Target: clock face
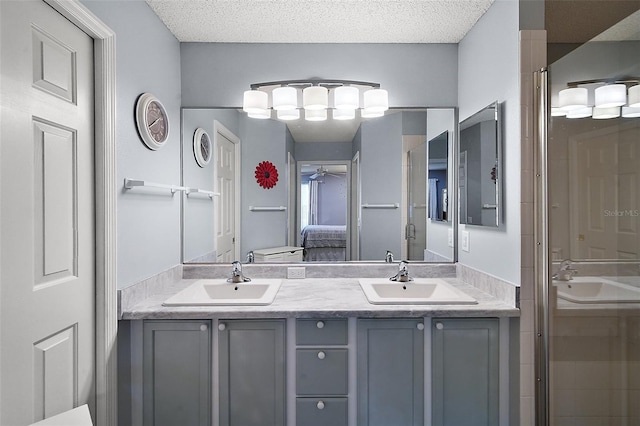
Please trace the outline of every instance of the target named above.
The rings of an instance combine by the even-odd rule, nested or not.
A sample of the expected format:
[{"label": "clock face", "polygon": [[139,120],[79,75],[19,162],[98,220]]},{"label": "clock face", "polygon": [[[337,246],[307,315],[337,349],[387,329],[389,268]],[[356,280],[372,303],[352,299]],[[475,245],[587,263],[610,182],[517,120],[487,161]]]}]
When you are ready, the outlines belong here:
[{"label": "clock face", "polygon": [[167,142],[169,134],[169,118],[163,105],[156,97],[149,93],[144,93],[138,99],[135,110],[136,125],[141,138],[147,147],[152,150],[158,150]]},{"label": "clock face", "polygon": [[159,143],[163,143],[167,137],[167,128],[166,124],[167,120],[164,111],[157,102],[153,101],[154,102],[150,102],[147,108],[147,124],[149,132],[154,140]]},{"label": "clock face", "polygon": [[209,136],[203,128],[197,128],[194,134],[193,141],[193,147],[195,159],[197,163],[200,167],[205,167],[211,161],[212,155],[212,144],[211,140]]}]

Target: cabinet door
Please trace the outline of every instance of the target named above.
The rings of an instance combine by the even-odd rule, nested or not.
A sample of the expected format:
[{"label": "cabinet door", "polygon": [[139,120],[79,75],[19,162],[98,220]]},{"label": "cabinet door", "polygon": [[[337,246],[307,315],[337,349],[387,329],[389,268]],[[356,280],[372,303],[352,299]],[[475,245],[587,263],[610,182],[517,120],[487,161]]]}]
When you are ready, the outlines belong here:
[{"label": "cabinet door", "polygon": [[285,320],[262,321],[235,320],[233,321],[220,321],[219,342],[220,402],[220,426],[285,426]]},{"label": "cabinet door", "polygon": [[210,425],[210,407],[211,395],[210,391],[211,361],[210,350],[211,342],[210,321],[164,321],[145,321],[143,328],[143,420],[144,426]]},{"label": "cabinet door", "polygon": [[433,396],[433,426],[490,426],[497,425],[499,421],[499,388],[499,321],[495,319],[435,319],[433,323],[433,364],[432,368],[433,372],[432,392]]},{"label": "cabinet door", "polygon": [[424,370],[424,333],[422,320],[358,320],[357,343],[358,426],[423,426]]}]

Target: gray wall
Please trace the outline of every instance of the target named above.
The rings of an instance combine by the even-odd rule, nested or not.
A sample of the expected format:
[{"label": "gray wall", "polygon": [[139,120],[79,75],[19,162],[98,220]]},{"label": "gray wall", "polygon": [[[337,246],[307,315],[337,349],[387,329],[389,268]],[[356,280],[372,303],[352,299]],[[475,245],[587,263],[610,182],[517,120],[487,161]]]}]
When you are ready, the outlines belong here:
[{"label": "gray wall", "polygon": [[[363,204],[382,204],[401,203],[402,199],[400,188],[402,187],[402,114],[393,114],[365,122],[361,125],[360,138],[361,168],[361,199]],[[394,253],[401,253],[402,232],[401,215],[401,208],[396,209],[362,209],[361,241],[361,260],[383,259],[386,250],[390,250]]]},{"label": "gray wall", "polygon": [[[241,114],[239,136],[241,140],[242,170],[241,185],[242,189],[241,198],[241,260],[251,250],[282,246],[286,245],[286,225],[287,211],[254,212],[249,210],[250,206],[268,207],[281,206],[287,206],[286,159],[286,126],[281,122],[273,120],[259,120],[248,118],[245,114]],[[265,189],[259,186],[255,179],[255,168],[261,161],[270,161],[278,169],[279,179],[275,187],[269,189]]]},{"label": "gray wall", "polygon": [[[176,185],[180,182],[180,122],[181,88],[180,44],[143,1],[86,1],[82,3],[117,34],[116,53],[116,79],[117,83],[116,102],[117,174],[119,183],[123,183],[125,178],[131,178]],[[137,189],[129,191],[123,189],[118,193],[117,230],[117,274],[118,288],[123,288],[181,263],[180,244],[180,195],[171,196],[169,191]],[[170,134],[165,146],[157,151],[150,151],[138,136],[134,119],[134,106],[138,96],[146,91],[156,95],[166,108],[170,122]]]},{"label": "gray wall", "polygon": [[318,186],[318,224],[323,225],[346,225],[347,213],[347,182],[346,175],[334,176],[327,174],[321,179],[322,181]]},{"label": "gray wall", "polygon": [[320,78],[329,78],[376,82],[389,91],[389,102],[391,107],[452,106],[457,104],[457,86],[458,48],[456,44],[247,44],[225,43],[182,43],[181,48],[183,106],[190,107],[214,106],[241,107],[243,93],[253,83],[291,79]]},{"label": "gray wall", "polygon": [[459,263],[472,267],[516,284],[520,283],[520,254],[521,250],[520,235],[520,171],[521,167],[520,148],[519,40],[519,7],[518,2],[507,0],[496,0],[487,12],[476,24],[459,44],[458,69],[458,101],[460,122],[496,100],[503,103],[503,176],[504,206],[505,224],[496,229],[461,225],[462,229],[470,232],[470,252],[459,250]]},{"label": "gray wall", "polygon": [[343,160],[350,161],[352,158],[352,142],[333,142],[329,143],[321,142],[315,142],[313,143],[295,143],[295,152],[294,156],[297,161],[330,161]]}]

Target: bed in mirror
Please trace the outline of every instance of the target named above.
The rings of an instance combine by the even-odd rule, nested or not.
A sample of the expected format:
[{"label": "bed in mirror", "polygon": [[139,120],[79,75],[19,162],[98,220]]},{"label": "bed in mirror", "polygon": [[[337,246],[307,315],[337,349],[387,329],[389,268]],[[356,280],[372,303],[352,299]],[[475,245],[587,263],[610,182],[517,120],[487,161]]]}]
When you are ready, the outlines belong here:
[{"label": "bed in mirror", "polygon": [[[257,251],[292,252],[297,247],[304,248],[303,262],[385,261],[386,251],[392,252],[396,260],[405,259],[427,262],[454,262],[455,250],[451,243],[455,211],[452,174],[447,172],[453,165],[452,156],[456,123],[455,108],[405,108],[388,110],[382,117],[344,121],[311,122],[303,120],[287,122],[274,119],[260,120],[250,118],[240,110],[229,108],[182,108],[182,185],[220,194],[212,197],[184,194],[182,205],[182,236],[183,262],[188,263],[246,261],[248,253]],[[195,129],[205,129],[213,143],[211,162],[203,168],[198,164],[193,150]],[[257,181],[258,166],[266,162],[272,165],[269,180],[273,185],[267,189]],[[430,217],[429,179],[438,179],[435,213]]]}]

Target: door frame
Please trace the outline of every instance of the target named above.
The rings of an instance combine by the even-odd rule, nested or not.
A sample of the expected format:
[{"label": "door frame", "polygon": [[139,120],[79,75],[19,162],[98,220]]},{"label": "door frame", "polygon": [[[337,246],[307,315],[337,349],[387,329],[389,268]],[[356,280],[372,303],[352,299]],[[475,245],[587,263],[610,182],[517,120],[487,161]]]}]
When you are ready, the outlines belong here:
[{"label": "door frame", "polygon": [[[235,203],[234,210],[234,237],[235,241],[234,246],[234,259],[241,259],[240,255],[241,251],[241,179],[241,139],[217,120],[214,120],[213,131],[213,151],[217,153],[218,141],[218,133],[233,143],[235,148],[234,157],[235,161],[234,180],[234,197]],[[216,168],[215,164],[213,170],[215,185],[217,185],[216,176]],[[214,246],[217,256],[217,240]],[[215,187],[214,191],[219,192],[219,188]],[[216,235],[215,224],[214,222],[214,236]]]},{"label": "door frame", "polygon": [[116,343],[118,323],[116,261],[116,195],[118,191],[116,160],[116,37],[114,32],[77,0],[42,0],[94,40],[94,60],[95,124],[94,128],[95,166],[95,202],[96,286],[95,290],[96,324],[96,355],[95,366],[96,406],[95,421],[97,426],[117,426],[117,352]]}]

